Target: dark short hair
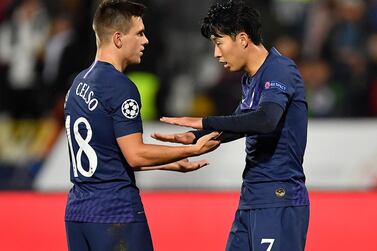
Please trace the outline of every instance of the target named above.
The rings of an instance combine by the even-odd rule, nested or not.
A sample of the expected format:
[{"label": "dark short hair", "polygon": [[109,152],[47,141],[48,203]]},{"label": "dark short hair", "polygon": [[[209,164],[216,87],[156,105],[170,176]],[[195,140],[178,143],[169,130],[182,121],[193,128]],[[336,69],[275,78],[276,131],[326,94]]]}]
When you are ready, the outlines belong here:
[{"label": "dark short hair", "polygon": [[104,42],[113,32],[119,31],[124,33],[128,32],[131,26],[131,16],[141,17],[144,13],[145,7],[143,4],[125,0],[104,0],[100,4],[95,13],[93,21],[93,28],[100,42]]},{"label": "dark short hair", "polygon": [[245,4],[245,2],[241,0],[231,0],[223,4],[219,3],[214,4],[211,6],[207,15],[202,21],[201,32],[203,36],[209,39],[213,35],[216,37],[221,37],[221,35],[228,35],[234,38],[237,34],[241,32],[245,32],[250,38],[254,44],[258,45],[263,42],[262,37],[262,32],[261,17],[259,12],[255,9]]}]

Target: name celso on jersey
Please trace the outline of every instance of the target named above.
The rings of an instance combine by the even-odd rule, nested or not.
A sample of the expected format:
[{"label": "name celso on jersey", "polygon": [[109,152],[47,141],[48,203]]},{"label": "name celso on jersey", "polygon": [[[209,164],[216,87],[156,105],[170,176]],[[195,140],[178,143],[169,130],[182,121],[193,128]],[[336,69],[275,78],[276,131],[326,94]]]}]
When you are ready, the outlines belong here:
[{"label": "name celso on jersey", "polygon": [[88,84],[80,82],[77,87],[75,92],[77,96],[81,97],[88,106],[88,108],[90,111],[94,111],[96,108],[98,104],[98,100],[95,98],[93,97],[95,96],[94,92],[90,90],[90,86]]}]

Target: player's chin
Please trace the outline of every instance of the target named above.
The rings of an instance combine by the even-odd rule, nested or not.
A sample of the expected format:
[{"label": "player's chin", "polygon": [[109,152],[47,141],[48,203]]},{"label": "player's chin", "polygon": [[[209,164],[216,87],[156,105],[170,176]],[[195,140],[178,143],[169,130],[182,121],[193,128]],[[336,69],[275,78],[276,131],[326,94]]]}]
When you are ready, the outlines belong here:
[{"label": "player's chin", "polygon": [[140,64],[141,62],[141,57],[138,57],[133,60],[133,64]]},{"label": "player's chin", "polygon": [[228,63],[224,65],[224,69],[228,71],[233,72],[234,70],[233,71],[234,67],[233,66]]},{"label": "player's chin", "polygon": [[238,72],[242,70],[242,68],[240,67],[230,66],[226,68],[228,71],[233,72]]}]

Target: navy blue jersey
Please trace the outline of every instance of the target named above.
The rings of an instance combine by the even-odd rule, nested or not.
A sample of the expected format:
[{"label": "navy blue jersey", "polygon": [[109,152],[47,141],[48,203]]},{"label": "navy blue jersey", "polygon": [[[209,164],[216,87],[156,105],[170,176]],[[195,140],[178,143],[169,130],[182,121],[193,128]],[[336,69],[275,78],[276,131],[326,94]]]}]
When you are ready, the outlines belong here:
[{"label": "navy blue jersey", "polygon": [[268,134],[248,134],[246,140],[246,165],[243,175],[243,181],[239,209],[246,209],[289,206],[309,205],[308,193],[305,184],[305,177],[302,166],[307,136],[307,104],[305,100],[304,84],[296,66],[293,61],[281,55],[277,50],[273,47],[264,63],[253,77],[246,75],[242,78],[242,86],[243,98],[238,109],[238,113],[253,111],[263,102],[273,102],[281,106],[284,112],[276,130]]},{"label": "navy blue jersey", "polygon": [[71,182],[74,184],[68,195],[65,217],[67,221],[102,223],[124,223],[145,221],[144,210],[136,183],[134,173],[124,157],[117,143],[116,138],[130,134],[142,132],[142,123],[140,115],[141,102],[139,93],[136,86],[122,73],[118,71],[109,63],[95,61],[91,67],[78,74],[66,96],[65,109],[65,121],[71,162],[70,169]]}]

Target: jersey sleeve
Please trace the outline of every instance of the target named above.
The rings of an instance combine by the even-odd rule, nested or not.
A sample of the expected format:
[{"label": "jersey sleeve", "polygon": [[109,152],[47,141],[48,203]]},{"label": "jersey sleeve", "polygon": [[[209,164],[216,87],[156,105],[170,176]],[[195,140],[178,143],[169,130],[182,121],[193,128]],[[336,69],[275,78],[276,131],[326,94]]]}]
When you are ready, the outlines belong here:
[{"label": "jersey sleeve", "polygon": [[113,91],[113,99],[110,100],[110,104],[111,106],[113,123],[114,133],[116,138],[124,136],[135,133],[143,132],[141,116],[141,101],[139,92],[135,84],[128,79],[124,75],[124,78],[118,78],[116,83],[113,85],[116,87]]},{"label": "jersey sleeve", "polygon": [[286,64],[276,64],[271,65],[264,71],[261,79],[262,83],[262,89],[260,103],[269,102],[277,103],[285,110],[287,105],[294,94],[295,89],[294,86],[294,75],[292,72],[291,67],[294,67]]}]

